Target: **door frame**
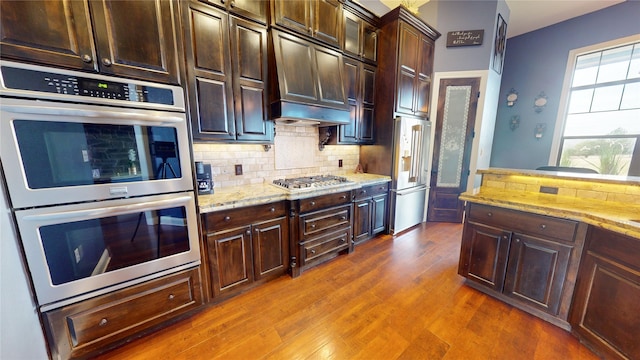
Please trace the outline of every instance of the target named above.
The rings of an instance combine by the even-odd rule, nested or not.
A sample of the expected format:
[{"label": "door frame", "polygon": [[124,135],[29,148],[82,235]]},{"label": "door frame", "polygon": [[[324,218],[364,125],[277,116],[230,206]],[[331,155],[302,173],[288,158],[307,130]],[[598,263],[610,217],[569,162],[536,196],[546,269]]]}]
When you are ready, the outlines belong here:
[{"label": "door frame", "polygon": [[[501,76],[489,69],[486,70],[461,71],[453,72],[435,72],[432,83],[432,93],[431,95],[432,103],[439,98],[440,90],[440,83],[442,79],[474,78],[480,78],[480,83],[479,88],[480,94],[477,105],[474,129],[475,135],[472,144],[469,168],[470,174],[467,183],[467,187],[465,191],[472,192],[480,188],[481,175],[475,175],[478,169],[484,169],[489,168],[490,162],[492,145],[499,98]],[[431,184],[431,170],[433,166],[433,161],[434,141],[430,143],[428,166],[428,175],[427,184]],[[434,125],[438,114],[437,106],[431,106],[429,118]],[[495,90],[490,91],[487,89],[489,82],[498,84]],[[424,215],[426,220],[428,210],[429,188],[427,191],[427,204]],[[435,138],[436,126],[431,126],[431,139]]]}]

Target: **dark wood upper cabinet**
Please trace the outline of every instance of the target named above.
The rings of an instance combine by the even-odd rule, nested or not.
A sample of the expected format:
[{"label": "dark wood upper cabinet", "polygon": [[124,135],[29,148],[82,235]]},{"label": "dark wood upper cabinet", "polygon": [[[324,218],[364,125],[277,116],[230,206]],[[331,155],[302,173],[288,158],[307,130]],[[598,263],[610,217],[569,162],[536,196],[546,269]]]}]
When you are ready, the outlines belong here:
[{"label": "dark wood upper cabinet", "polygon": [[233,13],[261,23],[266,24],[268,17],[268,0],[201,0],[201,1],[221,7]]},{"label": "dark wood upper cabinet", "polygon": [[431,82],[431,77],[433,65],[433,40],[423,34],[415,28],[406,23],[401,22],[399,32],[399,48],[398,52],[399,56],[398,73],[398,86],[396,110],[398,112],[424,117],[428,117],[429,113],[429,105]]},{"label": "dark wood upper cabinet", "polygon": [[355,14],[345,9],[344,14],[344,32],[342,48],[345,53],[364,61],[369,61],[375,63],[377,60],[377,42],[378,38],[376,26],[367,21]]},{"label": "dark wood upper cabinet", "polygon": [[92,44],[92,30],[89,15],[88,3],[83,1],[64,0],[60,1],[25,1],[21,0],[13,1],[0,1],[1,33],[0,52],[3,57],[51,65],[83,70],[98,70],[95,61],[95,50]]},{"label": "dark wood upper cabinet", "polygon": [[273,124],[267,120],[267,100],[266,96],[267,76],[267,39],[266,26],[232,16],[219,9],[196,2],[185,3],[184,20],[187,55],[187,73],[189,90],[189,101],[194,139],[201,140],[240,141],[268,143],[273,141]]},{"label": "dark wood upper cabinet", "polygon": [[56,0],[58,1],[1,1],[2,23],[2,57],[81,70],[98,71],[105,74],[122,76],[157,82],[179,84],[174,14],[177,13],[174,1],[112,1],[108,0],[82,1]]},{"label": "dark wood upper cabinet", "polygon": [[300,0],[296,1],[284,0],[273,0],[273,23],[284,27],[299,33],[307,35],[322,41],[328,44],[336,47],[340,46],[340,42],[342,30],[342,4],[337,0]]},{"label": "dark wood upper cabinet", "polygon": [[178,13],[174,2],[161,0],[147,1],[126,1],[102,0],[89,2],[93,21],[99,66],[102,73],[133,77],[167,83],[178,83],[178,74],[176,44],[174,22],[174,14]]}]

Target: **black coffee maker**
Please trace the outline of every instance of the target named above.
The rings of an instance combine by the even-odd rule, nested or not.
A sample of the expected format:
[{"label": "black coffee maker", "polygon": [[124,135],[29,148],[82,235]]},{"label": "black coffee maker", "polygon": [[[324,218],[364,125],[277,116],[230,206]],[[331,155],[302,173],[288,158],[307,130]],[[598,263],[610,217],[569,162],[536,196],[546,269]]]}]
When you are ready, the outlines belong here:
[{"label": "black coffee maker", "polygon": [[206,164],[202,162],[195,162],[196,172],[196,176],[198,187],[198,194],[202,195],[203,194],[213,194],[213,182],[211,172],[211,164]]}]

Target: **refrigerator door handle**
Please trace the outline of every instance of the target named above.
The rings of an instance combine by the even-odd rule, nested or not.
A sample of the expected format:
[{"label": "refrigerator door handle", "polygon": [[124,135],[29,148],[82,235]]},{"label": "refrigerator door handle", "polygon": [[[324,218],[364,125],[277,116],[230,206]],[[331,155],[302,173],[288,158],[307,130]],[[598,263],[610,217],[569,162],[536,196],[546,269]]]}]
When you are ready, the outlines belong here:
[{"label": "refrigerator door handle", "polygon": [[412,154],[409,176],[409,182],[417,182],[418,180],[420,165],[422,162],[422,152],[420,151],[422,148],[422,135],[423,127],[420,125],[413,125],[411,131],[411,156]]}]

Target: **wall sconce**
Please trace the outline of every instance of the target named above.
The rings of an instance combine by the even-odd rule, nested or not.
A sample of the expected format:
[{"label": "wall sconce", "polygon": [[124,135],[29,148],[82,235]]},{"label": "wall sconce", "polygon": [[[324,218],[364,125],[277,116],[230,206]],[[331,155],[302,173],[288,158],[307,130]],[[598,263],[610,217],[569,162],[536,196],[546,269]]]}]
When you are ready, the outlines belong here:
[{"label": "wall sconce", "polygon": [[520,123],[520,119],[518,115],[514,115],[513,117],[512,115],[509,125],[511,130],[513,131],[519,127]]},{"label": "wall sconce", "polygon": [[511,88],[506,98],[507,100],[507,105],[508,107],[512,107],[514,105],[517,100],[518,96],[518,93],[514,90],[516,89]]},{"label": "wall sconce", "polygon": [[543,93],[545,92],[542,92],[535,98],[534,103],[535,113],[540,113],[546,105],[547,103],[547,96]]},{"label": "wall sconce", "polygon": [[539,123],[535,126],[534,133],[534,137],[538,140],[542,138],[546,129],[546,124],[544,123]]}]

